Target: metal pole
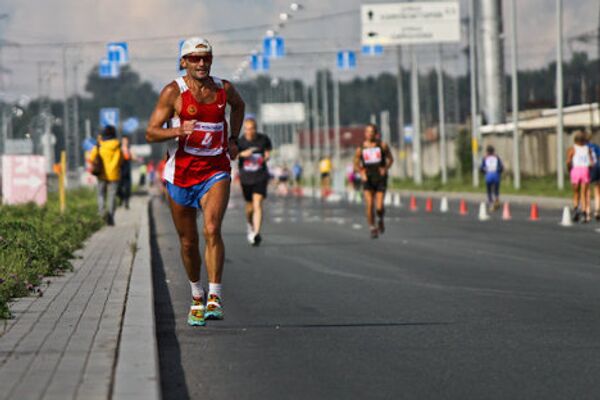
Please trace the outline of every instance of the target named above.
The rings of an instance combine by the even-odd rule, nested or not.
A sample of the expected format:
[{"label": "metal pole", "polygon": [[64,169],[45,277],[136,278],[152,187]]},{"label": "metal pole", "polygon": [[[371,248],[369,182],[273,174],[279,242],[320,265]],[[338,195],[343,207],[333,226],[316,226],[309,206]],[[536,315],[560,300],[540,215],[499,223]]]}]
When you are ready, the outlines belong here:
[{"label": "metal pole", "polygon": [[319,184],[319,163],[321,155],[319,131],[319,122],[318,91],[318,72],[315,77],[315,81],[314,85],[312,89],[313,125],[313,151],[314,155],[313,174],[313,192]]},{"label": "metal pole", "polygon": [[512,86],[512,104],[513,126],[513,180],[514,188],[518,190],[521,187],[520,160],[519,126],[518,82],[518,54],[517,49],[516,4],[516,0],[511,0],[511,12],[512,28],[511,47],[512,55],[511,64]]},{"label": "metal pole", "polygon": [[557,167],[557,183],[558,189],[563,190],[564,188],[564,132],[563,109],[563,36],[563,4],[562,0],[557,0],[557,58],[556,81],[557,111]]},{"label": "metal pole", "polygon": [[301,150],[302,158],[302,166],[305,167],[305,158],[308,158],[309,162],[312,162],[312,148],[310,138],[310,111],[309,92],[307,84],[302,81],[303,98],[305,113],[305,118],[303,126],[304,127],[303,132],[302,138],[305,148],[303,153]]},{"label": "metal pole", "polygon": [[340,103],[339,84],[339,80],[337,77],[333,77],[333,90],[334,102],[333,106],[334,128],[334,165],[337,170],[340,171],[342,170],[341,165],[341,154],[340,121]]},{"label": "metal pole", "polygon": [[440,141],[440,152],[441,176],[442,184],[447,184],[447,149],[446,134],[444,94],[444,84],[442,62],[442,46],[438,45],[437,76],[438,86],[437,84],[438,92],[438,107],[439,119]]},{"label": "metal pole", "polygon": [[420,109],[419,83],[417,59],[415,49],[413,46],[411,52],[411,87],[412,109],[412,115],[413,135],[412,140],[413,156],[412,154],[414,168],[413,169],[413,176],[414,182],[418,185],[422,185],[421,142]]},{"label": "metal pole", "polygon": [[[405,121],[404,110],[404,97],[403,82],[402,61],[401,46],[396,46],[397,56],[397,66],[398,70],[397,75],[397,92],[398,114],[398,141],[400,153],[403,167],[403,174],[405,178],[407,174],[406,155],[405,149],[404,130]],[[396,163],[399,167],[400,162]]]},{"label": "metal pole", "polygon": [[326,157],[330,157],[331,153],[331,147],[329,134],[330,132],[329,109],[328,88],[328,83],[329,77],[328,70],[323,71],[322,87],[321,85],[323,102],[322,106],[323,110],[323,119],[324,141],[324,152]]},{"label": "metal pole", "polygon": [[478,123],[478,111],[477,88],[476,42],[475,33],[475,0],[469,0],[469,49],[470,71],[471,97],[471,137],[472,141],[471,145],[472,149],[472,179],[474,187],[478,187],[479,183],[478,160],[479,162]]},{"label": "metal pole", "polygon": [[76,62],[73,67],[74,92],[73,109],[73,119],[74,117],[73,125],[74,153],[74,158],[75,164],[73,169],[77,170],[81,164],[80,157],[81,150],[80,149],[79,115],[78,92],[78,62]]},{"label": "metal pole", "polygon": [[[64,146],[66,153],[68,160],[70,156],[70,137],[69,120],[68,101],[68,97],[67,80],[68,74],[66,56],[66,48],[64,45],[62,49],[63,67],[63,88],[64,94],[63,117],[63,130]],[[69,168],[72,166],[68,166]]]}]

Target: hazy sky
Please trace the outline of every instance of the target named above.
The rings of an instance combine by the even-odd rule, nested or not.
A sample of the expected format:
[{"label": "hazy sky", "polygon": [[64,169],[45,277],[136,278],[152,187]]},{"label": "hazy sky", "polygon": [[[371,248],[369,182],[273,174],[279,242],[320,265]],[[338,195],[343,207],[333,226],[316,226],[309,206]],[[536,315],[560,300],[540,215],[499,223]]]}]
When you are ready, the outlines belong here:
[{"label": "hazy sky", "polygon": [[[215,55],[214,75],[229,78],[253,48],[259,48],[266,29],[278,22],[278,14],[289,10],[290,1],[274,0],[1,0],[0,14],[7,13],[9,19],[0,19],[0,38],[7,42],[2,51],[3,66],[12,72],[4,78],[5,95],[12,99],[22,95],[36,97],[39,91],[58,97],[63,96],[62,42],[70,43],[65,52],[69,67],[69,92],[74,89],[73,65],[78,65],[77,81],[81,90],[88,72],[105,54],[105,42],[128,40],[132,67],[159,88],[176,76],[177,39],[193,35],[205,36],[213,43]],[[335,51],[339,49],[358,49],[360,44],[360,5],[366,2],[355,0],[307,0],[299,2],[304,6],[280,32],[286,39],[288,52],[316,52],[320,54],[289,57],[272,63],[272,75],[307,78],[313,75],[315,67],[335,67]],[[555,0],[518,0],[519,60],[521,68],[530,68],[542,65],[555,58]],[[570,37],[598,28],[599,0],[565,0],[565,36]],[[394,69],[396,56],[389,51],[381,58],[359,58],[359,66],[355,72],[341,74],[342,79]],[[445,47],[445,66],[448,71],[460,71],[465,61],[458,51],[464,44]],[[572,50],[590,50],[591,57],[596,57],[595,43],[586,46],[565,39],[565,57],[569,57]],[[435,46],[419,46],[418,51],[422,65],[425,69],[435,58]],[[504,0],[505,24],[509,29],[508,13],[510,1]],[[460,0],[462,14],[467,12],[467,0]],[[386,1],[370,1],[377,4]]]}]

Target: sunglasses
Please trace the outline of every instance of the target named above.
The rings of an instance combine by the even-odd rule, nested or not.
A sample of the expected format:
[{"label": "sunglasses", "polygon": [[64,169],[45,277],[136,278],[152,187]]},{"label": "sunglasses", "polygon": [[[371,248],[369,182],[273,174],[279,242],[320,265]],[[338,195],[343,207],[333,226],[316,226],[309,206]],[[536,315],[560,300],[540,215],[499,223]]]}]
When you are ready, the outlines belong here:
[{"label": "sunglasses", "polygon": [[212,62],[212,55],[189,55],[184,57],[185,60],[191,63],[199,63],[202,59],[205,63],[209,63]]}]

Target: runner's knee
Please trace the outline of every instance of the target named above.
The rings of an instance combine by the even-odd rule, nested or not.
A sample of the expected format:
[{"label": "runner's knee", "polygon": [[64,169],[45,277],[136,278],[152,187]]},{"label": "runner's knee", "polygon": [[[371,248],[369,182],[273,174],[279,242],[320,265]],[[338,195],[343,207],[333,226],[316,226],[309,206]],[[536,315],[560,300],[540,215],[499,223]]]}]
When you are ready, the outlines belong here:
[{"label": "runner's knee", "polygon": [[205,238],[207,241],[216,239],[220,237],[221,231],[219,224],[214,223],[210,222],[206,222],[204,227],[204,231],[203,231]]}]

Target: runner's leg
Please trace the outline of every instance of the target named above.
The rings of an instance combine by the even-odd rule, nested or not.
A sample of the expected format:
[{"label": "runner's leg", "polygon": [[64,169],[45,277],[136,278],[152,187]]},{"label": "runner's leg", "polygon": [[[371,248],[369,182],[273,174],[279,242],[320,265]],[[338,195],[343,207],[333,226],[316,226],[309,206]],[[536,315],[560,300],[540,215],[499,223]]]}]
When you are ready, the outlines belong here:
[{"label": "runner's leg", "polygon": [[201,205],[203,210],[204,222],[204,227],[203,231],[205,239],[205,259],[209,283],[221,283],[224,259],[224,245],[221,234],[221,225],[228,204],[230,191],[230,180],[222,180],[214,184],[201,200]]},{"label": "runner's leg", "polygon": [[180,242],[180,251],[182,259],[188,278],[190,282],[198,282],[200,278],[201,259],[199,249],[199,240],[196,217],[198,212],[195,208],[185,207],[178,204],[167,194],[169,200],[172,218],[178,234]]},{"label": "runner's leg", "polygon": [[376,212],[378,220],[378,228],[381,234],[382,233],[383,233],[385,229],[384,220],[384,216],[385,210],[384,205],[385,191],[378,191],[376,192],[375,193],[375,204]]},{"label": "runner's leg", "polygon": [[262,207],[264,198],[262,194],[257,193],[253,193],[252,202],[253,216],[252,223],[255,234],[259,234],[261,229],[262,221],[262,216],[263,212]]}]

